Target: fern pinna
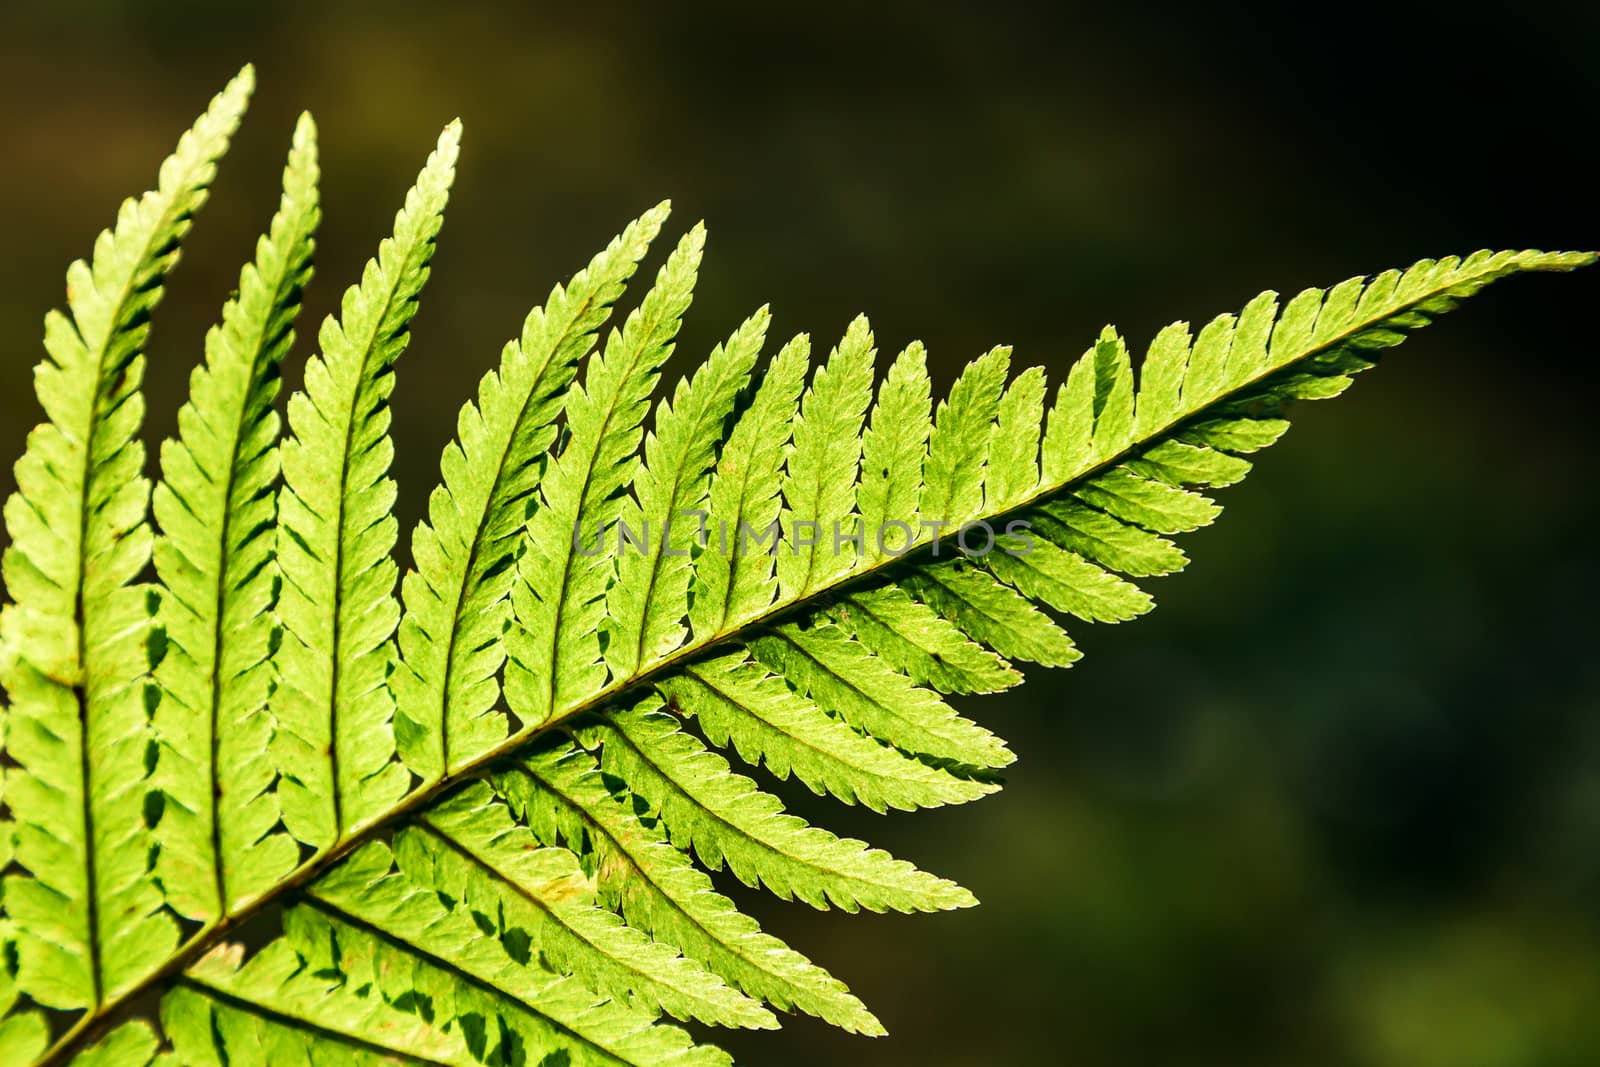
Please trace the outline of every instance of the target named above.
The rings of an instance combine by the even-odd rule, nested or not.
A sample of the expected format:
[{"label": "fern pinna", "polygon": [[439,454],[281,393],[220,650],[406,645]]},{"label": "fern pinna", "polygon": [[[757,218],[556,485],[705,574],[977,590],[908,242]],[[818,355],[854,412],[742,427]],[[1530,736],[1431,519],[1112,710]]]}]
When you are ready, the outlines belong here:
[{"label": "fern pinna", "polygon": [[[460,128],[447,127],[375,257],[323,327],[282,431],[275,403],[319,223],[315,129],[307,117],[295,129],[278,209],[206,344],[153,491],[145,481],[140,384],[149,318],[253,87],[248,68],[214,100],[145,193],[68,273],[67,310],[49,315],[36,385],[47,419],[29,435],[7,506],[0,676],[4,686],[4,911],[0,929],[0,1063],[724,1065],[729,1057],[667,1021],[769,1029],[794,1010],[866,1035],[884,1028],[836,977],[762,929],[715,888],[717,874],[820,908],[927,911],[973,905],[967,890],[878,850],[805,823],[730,760],[876,812],[962,803],[991,793],[1013,753],[947,699],[1018,685],[1017,662],[1067,667],[1079,654],[1060,620],[1123,621],[1153,606],[1137,582],[1184,567],[1172,536],[1211,522],[1219,510],[1202,491],[1239,481],[1296,401],[1333,397],[1410,332],[1501,276],[1588,264],[1583,255],[1508,251],[1432,261],[1280,300],[1270,292],[1192,332],[1182,323],[1160,332],[1140,364],[1108,328],[1055,386],[998,347],[972,362],[935,407],[923,348],[909,344],[876,383],[877,344],[865,318],[816,359],[805,336],[774,347],[763,308],[651,407],[694,290],[706,234],[697,226],[680,238],[631,312],[615,310],[669,216],[665,204],[644,214],[525,320],[461,414],[402,580],[398,575],[388,398],[451,190]],[[233,938],[248,919],[278,924],[265,946],[248,951]]]}]

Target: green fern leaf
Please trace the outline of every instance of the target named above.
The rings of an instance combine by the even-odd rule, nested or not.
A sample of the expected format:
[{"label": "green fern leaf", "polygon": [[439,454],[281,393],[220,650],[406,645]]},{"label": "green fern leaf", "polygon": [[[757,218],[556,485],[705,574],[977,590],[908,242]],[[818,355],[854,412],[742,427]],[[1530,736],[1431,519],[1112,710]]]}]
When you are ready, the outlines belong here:
[{"label": "green fern leaf", "polygon": [[712,871],[727,868],[748,886],[762,885],[783,899],[799,899],[819,909],[929,911],[975,906],[976,900],[965,890],[854,840],[842,839],[783,812],[781,802],[730,771],[727,762],[678,728],[678,720],[659,711],[659,702],[646,701],[581,731],[582,743],[602,746],[601,766],[658,810],[674,844],[693,851]]},{"label": "green fern leaf", "polygon": [[266,704],[271,690],[270,653],[278,634],[270,610],[274,601],[272,539],[279,422],[274,407],[280,362],[295,340],[292,326],[312,270],[313,236],[319,220],[315,126],[306,114],[296,127],[278,210],[206,343],[206,362],[191,377],[189,402],[179,414],[179,436],[162,448],[162,479],[154,492],[153,511],[161,532],[154,549],[154,565],[165,592],[158,617],[167,645],[157,676],[163,692],[154,722],[163,747],[152,782],[164,796],[158,871],[172,908],[188,918],[211,923],[282,879],[299,860],[293,841],[273,828],[278,821]]},{"label": "green fern leaf", "polygon": [[212,103],[162,166],[156,190],[123,204],[114,228],[100,234],[90,263],[78,261],[68,271],[67,313],[51,312],[46,321],[47,359],[36,369],[36,388],[48,419],[33,431],[16,470],[18,490],[6,503],[5,582],[12,600],[0,618],[0,632],[9,649],[3,683],[9,697],[7,754],[18,766],[7,773],[6,801],[16,823],[15,861],[28,873],[6,876],[5,901],[17,958],[17,984],[37,1004],[56,1009],[92,1009],[135,985],[170,956],[179,933],[148,870],[150,840],[145,818],[147,719],[145,682],[151,593],[136,582],[150,555],[143,445],[135,438],[144,414],[140,386],[147,322],[246,104],[254,79],[247,67]]},{"label": "green fern leaf", "polygon": [[[375,258],[323,328],[280,450],[272,403],[318,219],[310,125],[299,128],[278,213],[208,344],[162,464],[154,586],[139,585],[152,544],[138,430],[145,323],[250,90],[246,70],[181,142],[158,182],[69,274],[68,314],[50,316],[37,387],[48,421],[31,435],[6,512],[8,605],[0,615],[0,858],[9,863],[0,909],[0,1060],[61,1065],[506,1064],[708,1067],[731,1061],[659,1017],[762,1029],[794,1009],[866,1035],[884,1028],[836,978],[769,934],[716,890],[715,873],[821,908],[934,911],[976,903],[961,886],[793,816],[724,757],[875,812],[962,803],[993,792],[1012,751],[943,698],[1015,686],[1018,661],[1067,667],[1080,655],[1061,622],[1127,621],[1153,606],[1138,582],[1185,566],[1173,537],[1216,519],[1208,491],[1237,482],[1284,429],[1291,403],[1338,395],[1377,355],[1500,276],[1591,263],[1591,255],[1483,252],[1279,299],[1269,292],[1200,329],[1163,329],[1141,363],[1109,327],[1050,392],[1040,367],[1011,377],[1008,348],[973,361],[936,408],[922,346],[906,346],[873,396],[874,337],[861,317],[812,376],[803,335],[757,371],[769,319],[759,310],[645,418],[694,290],[705,236],[698,226],[682,239],[635,310],[598,345],[599,332],[666,217],[665,205],[645,214],[534,313],[466,407],[413,546],[416,565],[397,600],[388,399],[452,185],[459,128],[448,127]],[[135,1015],[161,990],[161,1028]],[[226,940],[246,921],[254,952]]]},{"label": "green fern leaf", "polygon": [[771,935],[714,890],[710,879],[655,826],[648,825],[632,811],[629,796],[618,796],[606,785],[599,766],[588,753],[572,747],[555,747],[529,757],[518,770],[499,775],[494,783],[520,819],[546,844],[564,843],[594,855],[600,893],[635,926],[701,960],[730,983],[782,1009],[795,1008],[852,1031],[873,1035],[884,1034],[881,1024],[841,982]]},{"label": "green fern leaf", "polygon": [[929,438],[932,431],[931,385],[926,366],[926,351],[919,342],[906,347],[891,366],[878,393],[862,443],[862,473],[858,499],[866,558],[876,560],[909,546],[917,532],[908,523],[920,513]]},{"label": "green fern leaf", "polygon": [[[1020,683],[1023,676],[998,654],[968,638],[954,623],[894,585],[843,592],[829,618],[872,652],[884,659],[890,666],[919,685],[927,685],[942,693],[996,693]],[[1040,623],[1053,626],[1042,616],[1037,616]]]},{"label": "green fern leaf", "polygon": [[513,822],[509,808],[484,785],[469,789],[430,811],[422,820],[422,828],[403,830],[394,847],[398,864],[420,884],[429,884],[446,894],[466,901],[477,913],[496,916],[502,938],[520,937],[537,946],[558,971],[577,975],[589,987],[624,1002],[714,1024],[776,1029],[776,1019],[762,1007],[733,991],[695,961],[623,924],[615,915],[593,906],[576,857],[564,848],[540,848],[531,832]]},{"label": "green fern leaf", "polygon": [[537,489],[546,452],[554,440],[564,392],[573,381],[577,368],[669,213],[664,203],[634,222],[565,287],[555,287],[545,305],[528,315],[519,339],[506,344],[499,367],[480,382],[478,402],[465,404],[458,418],[459,438],[446,449],[442,462],[443,482],[430,498],[430,522],[419,525],[411,541],[417,570],[407,575],[403,587],[406,612],[398,633],[402,662],[393,682],[400,702],[395,734],[407,766],[428,783],[502,741],[507,731],[506,717],[496,709],[504,650],[498,639],[510,620],[509,597],[527,506]]},{"label": "green fern leaf", "polygon": [[601,355],[589,363],[584,384],[571,388],[566,403],[569,437],[540,486],[543,506],[533,514],[513,601],[518,625],[508,646],[506,697],[511,708],[526,724],[537,725],[604,683],[606,672],[600,664],[599,626],[614,559],[610,552],[579,552],[580,540],[614,530],[622,506],[614,495],[630,483],[641,464],[635,455],[648,402],[691,298],[704,246],[704,227],[696,226],[672,254],[643,303],[608,341]]},{"label": "green fern leaf", "polygon": [[618,559],[618,570],[607,599],[608,642],[605,657],[613,675],[625,677],[681,645],[686,635],[681,621],[687,613],[692,575],[689,559],[706,512],[711,465],[726,421],[758,358],[767,331],[769,316],[765,307],[744,323],[724,345],[719,345],[693,377],[680,384],[670,405],[665,402],[658,408],[654,433],[644,441],[645,461],[632,482],[636,500],[626,501],[619,517],[618,537],[625,531],[641,533],[645,542],[636,550],[623,550]]},{"label": "green fern leaf", "polygon": [[748,409],[741,415],[717,461],[711,483],[708,507],[708,540],[716,538],[694,561],[694,593],[689,613],[695,641],[706,642],[766,611],[777,593],[773,561],[778,543],[779,479],[809,360],[809,341],[800,336],[783,347],[765,370],[764,378]]},{"label": "green fern leaf", "polygon": [[786,461],[782,492],[785,503],[780,522],[788,540],[788,549],[777,554],[777,571],[782,599],[791,600],[832,582],[854,565],[856,548],[851,540],[863,422],[871,395],[875,350],[870,326],[864,316],[852,322],[844,338],[816,372],[802,402],[793,430],[793,448]]},{"label": "green fern leaf", "polygon": [[386,474],[392,457],[387,397],[393,386],[393,365],[409,341],[408,325],[425,281],[454,175],[461,128],[447,127],[395,220],[394,233],[344,296],[339,317],[326,319],[319,337],[322,353],[307,366],[305,390],[289,400],[291,436],[283,445],[278,552],[284,585],[278,611],[286,630],[276,663],[281,682],[273,707],[278,727],[273,749],[285,776],[278,793],[286,827],[298,841],[322,850],[381,814],[404,794],[408,776],[394,757],[392,728],[395,700],[386,683],[392,654],[389,643],[400,614],[393,593],[397,569],[390,555],[395,540],[394,483]]},{"label": "green fern leaf", "polygon": [[733,747],[747,764],[763,764],[781,780],[793,774],[817,794],[828,793],[848,804],[861,804],[880,813],[890,808],[905,810],[968,802],[998,789],[917,761],[831,716],[815,703],[790,688],[783,679],[737,653],[694,663],[660,684],[661,691],[677,714],[698,719],[708,740],[722,748]]},{"label": "green fern leaf", "polygon": [[936,535],[957,519],[976,515],[982,511],[985,470],[995,421],[1010,362],[1010,348],[999,347],[969,364],[952,388],[948,400],[940,403],[931,437],[919,512],[923,522],[934,524]]}]

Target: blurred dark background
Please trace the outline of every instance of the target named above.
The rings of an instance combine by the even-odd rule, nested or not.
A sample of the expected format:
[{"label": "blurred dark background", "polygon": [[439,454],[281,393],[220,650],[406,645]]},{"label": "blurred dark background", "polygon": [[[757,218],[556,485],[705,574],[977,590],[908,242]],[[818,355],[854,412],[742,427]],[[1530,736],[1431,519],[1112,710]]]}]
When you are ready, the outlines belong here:
[{"label": "blurred dark background", "polygon": [[[326,219],[307,325],[328,311],[372,250],[440,125],[459,114],[467,124],[463,164],[432,281],[395,397],[403,528],[419,517],[457,408],[529,308],[640,209],[671,195],[678,225],[708,219],[711,253],[676,367],[686,367],[758,303],[772,301],[780,330],[831,338],[864,309],[888,350],[922,337],[943,376],[996,340],[1058,371],[1110,320],[1140,343],[1171,318],[1203,321],[1270,286],[1285,291],[1478,246],[1595,247],[1600,7],[1546,2],[1436,15],[1433,5],[1055,5],[1048,14],[1002,5],[658,5],[554,11],[457,3],[223,5],[157,2],[9,4],[0,16],[6,238],[0,262],[0,454],[16,455],[37,415],[29,384],[44,310],[61,300],[62,274],[127,195],[144,188],[178,132],[243,61],[259,65],[259,95],[160,315],[150,351],[151,435],[169,434],[203,334],[270,211],[294,114],[310,107],[322,127]],[[835,823],[973,887],[986,906],[965,915],[852,919],[763,904],[763,920],[850,981],[895,1034],[870,1043],[797,1019],[786,1033],[731,1039],[742,1062],[784,1065],[1196,1064],[1540,1067],[1600,1062],[1600,664],[1596,653],[1594,317],[1600,273],[1508,282],[1423,334],[1337,404],[1308,407],[1213,527],[1186,539],[1193,566],[1155,586],[1162,609],[1134,625],[1074,630],[1089,656],[1072,670],[968,706],[1021,753],[1006,792],[982,804],[908,818],[835,817]]]}]

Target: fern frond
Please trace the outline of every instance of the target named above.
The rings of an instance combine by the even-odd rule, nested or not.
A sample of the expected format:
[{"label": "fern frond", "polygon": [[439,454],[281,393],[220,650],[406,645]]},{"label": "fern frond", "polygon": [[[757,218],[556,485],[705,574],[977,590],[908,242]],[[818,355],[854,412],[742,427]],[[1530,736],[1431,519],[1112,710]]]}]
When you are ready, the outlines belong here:
[{"label": "fern frond", "polygon": [[[819,372],[801,407],[800,430],[785,459],[785,519],[847,523],[865,514],[889,514],[889,499],[920,502],[907,550],[850,553],[851,538],[818,570],[818,546],[791,532],[778,557],[778,597],[760,586],[737,615],[714,603],[688,641],[627,673],[617,669],[573,710],[589,710],[649,679],[681,717],[697,719],[711,741],[844,800],[881,808],[960,801],[988,790],[971,769],[1009,764],[1007,748],[923,687],[955,692],[1000,689],[1017,679],[1006,658],[1069,665],[1079,654],[1068,637],[1034,602],[1086,621],[1121,621],[1148,610],[1152,602],[1131,578],[1177,570],[1185,560],[1167,536],[1212,521],[1217,507],[1196,489],[1233,483],[1249,470],[1239,453],[1264,446],[1282,433],[1276,413],[1286,399],[1330,395],[1370,362],[1358,354],[1402,338],[1395,325],[1416,326],[1497,271],[1570,268],[1583,258],[1527,254],[1448,265],[1437,289],[1411,289],[1412,303],[1398,306],[1366,297],[1372,321],[1317,333],[1291,315],[1276,330],[1278,357],[1250,357],[1263,301],[1247,308],[1244,355],[1229,357],[1234,341],[1210,327],[1192,359],[1202,386],[1188,394],[1189,353],[1165,331],[1147,368],[1149,397],[1136,386],[1128,347],[1109,329],[1070,372],[1045,423],[1043,373],[1034,368],[1006,384],[1007,351],[995,350],[970,367],[934,420],[923,464],[918,357],[904,356],[878,403],[870,433],[873,457],[893,455],[921,477],[896,477],[876,460],[853,477],[859,449],[839,444],[859,433],[866,405],[849,372],[870,369],[871,337],[862,319]],[[599,767],[658,820],[677,870],[691,851],[708,867],[818,906],[931,909],[971,903],[964,890],[796,820],[649,702],[622,701],[577,727],[578,739],[599,752]],[[520,811],[540,840],[607,840],[595,814],[530,769]],[[764,499],[738,480],[751,451],[740,430],[761,425],[761,392],[735,428],[713,479],[740,508]],[[618,901],[640,869],[614,842],[601,847],[596,872],[618,880]],[[740,968],[702,935],[677,940],[735,981]],[[697,562],[697,598],[728,574],[708,544]],[[975,551],[965,537],[973,524],[1003,528]],[[657,892],[634,910],[674,915]],[[1242,369],[1205,384],[1232,357]],[[719,657],[701,654],[724,641],[737,646]],[[794,395],[781,379],[771,395]],[[601,813],[628,809],[612,799]]]},{"label": "fern frond", "polygon": [[[962,803],[993,792],[1012,751],[944,698],[1016,685],[1020,660],[1065,667],[1079,657],[1064,624],[1127,621],[1154,604],[1139,581],[1184,567],[1174,537],[1217,517],[1209,492],[1245,477],[1251,454],[1281,437],[1291,402],[1337,395],[1386,348],[1502,275],[1590,263],[1589,255],[1481,252],[1278,300],[1271,292],[1192,334],[1183,323],[1160,332],[1141,363],[1109,327],[1049,394],[1042,368],[1011,376],[1009,348],[979,356],[936,407],[922,346],[904,348],[873,397],[875,338],[861,317],[815,371],[803,335],[757,372],[769,317],[760,309],[645,418],[694,290],[705,236],[698,225],[678,243],[638,307],[598,345],[599,332],[666,217],[665,205],[645,214],[533,314],[461,415],[398,599],[388,400],[453,182],[459,127],[447,127],[375,258],[323,328],[280,450],[272,401],[312,250],[316,169],[308,121],[298,131],[277,216],[208,341],[156,492],[158,587],[137,585],[152,543],[137,432],[145,323],[249,92],[247,70],[180,143],[158,182],[69,274],[68,314],[50,316],[37,386],[49,420],[31,435],[5,515],[12,539],[3,572],[14,601],[0,616],[0,858],[9,864],[0,912],[0,1059],[39,1066],[362,1063],[710,1067],[731,1061],[658,1017],[764,1029],[792,1008],[867,1035],[884,1029],[842,983],[742,915],[711,879],[718,872],[820,909],[933,911],[975,904],[963,887],[792,815],[725,757],[875,812]],[[281,918],[281,934],[253,953],[226,941],[240,922]],[[133,1015],[162,987],[162,1032]]]},{"label": "fern frond", "polygon": [[[995,349],[966,372],[934,420],[926,417],[924,363],[914,348],[895,365],[863,440],[873,340],[863,319],[854,324],[801,400],[793,446],[786,445],[781,419],[794,411],[805,349],[787,346],[735,426],[710,477],[709,501],[760,518],[778,511],[772,476],[782,459],[783,519],[843,533],[869,515],[918,501],[905,544],[876,552],[848,534],[826,543],[786,529],[774,572],[770,557],[701,544],[687,605],[673,591],[665,619],[689,618],[692,631],[617,653],[609,642],[644,635],[639,590],[622,575],[659,577],[664,569],[627,560],[625,547],[597,551],[620,558],[609,599],[617,614],[601,642],[593,631],[597,613],[537,613],[564,591],[550,554],[588,562],[577,541],[555,542],[554,508],[530,521],[511,643],[576,653],[588,694],[535,708],[521,735],[584,711],[571,730],[594,753],[551,747],[492,779],[507,808],[479,786],[447,801],[460,858],[487,886],[525,857],[565,844],[585,866],[562,860],[568,881],[591,872],[598,896],[646,935],[675,946],[747,993],[870,1033],[880,1027],[834,980],[785,948],[754,956],[746,947],[768,939],[707,887],[694,862],[818,907],[930,910],[971,905],[967,891],[859,843],[807,826],[683,729],[680,719],[696,720],[710,741],[820,792],[878,809],[962,802],[993,789],[976,770],[1010,763],[1005,744],[958,714],[935,693],[999,690],[1018,680],[1008,658],[1069,665],[1079,654],[1064,631],[1034,603],[1086,621],[1123,621],[1152,606],[1132,578],[1177,570],[1185,560],[1167,536],[1212,521],[1216,506],[1196,489],[1234,483],[1249,469],[1238,453],[1266,445],[1283,431],[1276,414],[1286,398],[1331,395],[1342,377],[1367,365],[1361,345],[1399,340],[1394,324],[1420,325],[1415,306],[1371,305],[1377,320],[1362,331],[1316,335],[1272,364],[1262,357],[1187,407],[1189,353],[1168,330],[1158,340],[1144,395],[1136,386],[1127,346],[1109,330],[1071,370],[1046,423],[1044,375],[1035,368],[1006,383],[1007,350]],[[677,422],[707,381],[721,422],[743,367],[694,379],[661,414],[644,462],[612,464],[632,471],[633,504],[580,504],[544,489],[565,516],[644,518],[697,496],[709,460]],[[639,978],[611,970],[622,950],[574,937],[572,926],[539,935],[557,965],[600,990],[640,1000]],[[507,915],[506,900],[421,863],[409,876],[479,902],[480,915]],[[1416,306],[1438,308],[1506,262],[1481,261],[1444,281],[1447,296],[1419,295]],[[1213,326],[1191,359],[1204,381],[1234,344]],[[1528,255],[1517,266],[1565,268],[1576,259]],[[1000,526],[977,551],[967,543],[969,527]],[[653,685],[670,703],[636,696],[641,683]],[[489,854],[520,838],[496,866]],[[402,830],[408,850],[427,839]],[[538,618],[555,629],[527,631]]]},{"label": "fern frond", "polygon": [[206,336],[206,360],[191,376],[189,401],[179,413],[179,435],[161,448],[162,479],[153,495],[153,511],[161,532],[152,555],[164,592],[157,620],[167,642],[157,675],[163,694],[153,722],[163,748],[151,781],[164,797],[157,871],[172,908],[190,919],[211,923],[275,884],[296,865],[298,853],[289,837],[274,830],[278,817],[266,706],[272,685],[269,660],[277,629],[270,612],[274,598],[273,527],[279,420],[273,405],[278,390],[280,362],[292,346],[301,293],[310,280],[319,209],[315,125],[303,114],[295,130],[278,210],[216,326]]},{"label": "fern frond", "polygon": [[400,702],[395,732],[405,764],[427,784],[505,739],[507,719],[496,707],[504,652],[499,638],[510,621],[510,594],[522,530],[556,431],[556,420],[577,368],[670,212],[665,202],[635,221],[564,287],[556,286],[544,306],[528,314],[519,339],[507,343],[499,367],[480,382],[477,404],[466,403],[458,417],[458,436],[441,459],[442,482],[429,499],[429,521],[419,525],[411,540],[417,569],[402,583],[406,612],[399,630],[401,664],[393,682]]},{"label": "fern frond", "polygon": [[4,579],[12,600],[0,618],[0,633],[9,649],[3,681],[10,703],[6,752],[18,767],[7,772],[6,802],[16,823],[16,861],[27,873],[6,876],[5,904],[15,942],[18,987],[36,1003],[56,1009],[91,1009],[136,984],[171,955],[178,933],[149,870],[150,839],[145,812],[147,721],[145,684],[151,593],[136,582],[150,555],[143,446],[136,438],[144,412],[140,390],[149,317],[246,104],[254,79],[248,67],[214,100],[161,168],[156,190],[123,204],[114,227],[98,237],[91,262],[74,262],[67,275],[67,310],[46,317],[46,358],[37,368],[34,383],[48,420],[35,429],[15,470],[18,488],[4,507],[11,542],[4,555]]},{"label": "fern frond", "polygon": [[277,553],[284,582],[278,610],[286,631],[276,659],[281,682],[272,706],[277,725],[273,750],[285,777],[278,791],[284,824],[297,840],[324,850],[361,825],[380,816],[404,795],[409,777],[395,758],[393,737],[394,695],[386,684],[392,655],[390,640],[400,614],[394,591],[395,485],[387,473],[393,454],[387,398],[393,387],[393,366],[409,341],[408,326],[427,278],[459,151],[460,123],[452,123],[442,135],[395,219],[394,232],[343,298],[339,317],[325,320],[319,338],[321,353],[307,363],[304,391],[288,401],[290,436],[283,446]]}]

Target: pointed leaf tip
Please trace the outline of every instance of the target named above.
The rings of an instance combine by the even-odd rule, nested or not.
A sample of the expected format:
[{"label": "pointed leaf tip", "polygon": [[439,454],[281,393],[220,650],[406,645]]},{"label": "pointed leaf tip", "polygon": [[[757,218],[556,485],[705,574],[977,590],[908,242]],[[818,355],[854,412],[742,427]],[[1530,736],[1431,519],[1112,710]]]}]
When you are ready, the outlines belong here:
[{"label": "pointed leaf tip", "polygon": [[214,116],[226,116],[231,123],[236,123],[247,108],[255,87],[255,77],[253,65],[246,64],[224,87],[213,99],[207,111]]}]

